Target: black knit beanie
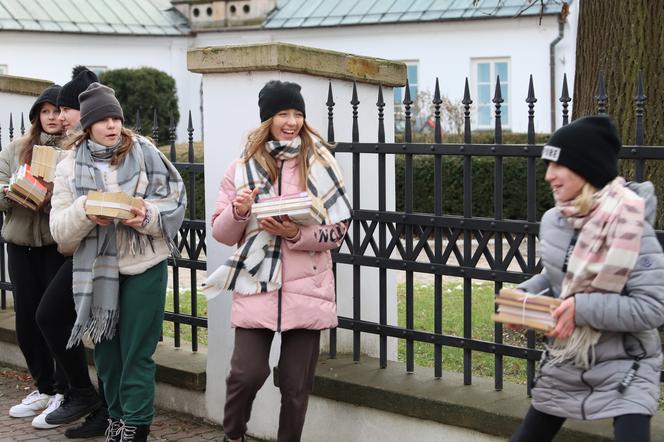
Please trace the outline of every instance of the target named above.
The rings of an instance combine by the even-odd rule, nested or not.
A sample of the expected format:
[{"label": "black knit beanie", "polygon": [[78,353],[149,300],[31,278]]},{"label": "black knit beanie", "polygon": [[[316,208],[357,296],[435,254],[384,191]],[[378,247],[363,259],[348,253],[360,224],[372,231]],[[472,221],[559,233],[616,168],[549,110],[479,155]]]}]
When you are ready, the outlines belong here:
[{"label": "black knit beanie", "polygon": [[80,69],[75,69],[73,79],[64,85],[63,85],[57,99],[57,106],[62,107],[66,107],[74,109],[80,109],[79,99],[79,95],[88,88],[89,85],[95,82],[100,82],[96,74],[86,68]]},{"label": "black knit beanie", "polygon": [[57,106],[57,98],[62,86],[55,84],[46,88],[37,99],[33,104],[29,112],[29,118],[30,122],[34,124],[43,103],[50,103]]},{"label": "black knit beanie", "polygon": [[590,116],[577,119],[569,124],[558,129],[551,137],[547,145],[543,147],[542,158],[546,161],[553,161],[567,167],[585,179],[597,189],[601,189],[618,175],[618,153],[621,146],[621,142],[616,127],[607,116]]},{"label": "black knit beanie", "polygon": [[290,82],[284,82],[277,80],[272,80],[265,84],[259,93],[258,106],[259,104],[261,122],[264,122],[281,110],[290,109],[295,109],[301,111],[306,117],[305,110],[305,105],[304,100],[300,92],[301,88],[298,84]]},{"label": "black knit beanie", "polygon": [[113,89],[95,82],[90,85],[79,97],[80,103],[80,123],[83,130],[87,129],[96,122],[109,117],[120,118],[124,123],[124,118],[122,109],[114,94]]}]

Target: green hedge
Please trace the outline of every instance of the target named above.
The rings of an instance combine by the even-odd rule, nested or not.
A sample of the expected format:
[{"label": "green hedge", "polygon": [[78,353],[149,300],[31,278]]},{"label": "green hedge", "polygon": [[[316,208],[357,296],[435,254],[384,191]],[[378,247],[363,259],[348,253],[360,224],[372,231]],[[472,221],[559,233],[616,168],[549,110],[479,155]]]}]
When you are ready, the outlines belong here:
[{"label": "green hedge", "polygon": [[[527,219],[527,158],[503,158],[503,219]],[[472,191],[472,215],[480,217],[494,217],[494,191],[495,161],[494,157],[473,157],[471,161]],[[445,156],[442,161],[442,197],[444,214],[463,215],[463,156]],[[434,163],[433,156],[417,155],[413,157],[413,212],[434,213]],[[549,186],[544,180],[545,168],[544,161],[536,160],[536,209],[537,219],[554,204]],[[396,210],[404,211],[405,187],[405,155],[397,155],[395,160],[396,178]],[[528,136],[523,133],[508,133],[503,135],[503,144],[525,144]],[[472,141],[476,144],[492,144],[494,140],[493,132],[477,132],[472,134]],[[433,142],[431,134],[414,134],[414,142],[429,143]],[[461,135],[447,135],[443,141],[447,143],[461,142]],[[549,134],[537,134],[536,143],[544,143],[548,138]],[[403,137],[397,133],[397,142],[402,142]]]},{"label": "green hedge", "polygon": [[[503,219],[526,219],[527,202],[527,158],[503,158]],[[495,159],[491,157],[475,157],[471,159],[472,193],[472,216],[487,217],[494,217],[494,191]],[[463,156],[449,156],[442,159],[442,197],[444,214],[463,215]],[[413,212],[434,213],[434,161],[432,156],[417,155],[413,157]],[[538,218],[554,204],[548,184],[544,181],[545,165],[542,161],[536,160],[536,210]],[[404,211],[405,155],[397,155],[396,160],[396,211]]]}]

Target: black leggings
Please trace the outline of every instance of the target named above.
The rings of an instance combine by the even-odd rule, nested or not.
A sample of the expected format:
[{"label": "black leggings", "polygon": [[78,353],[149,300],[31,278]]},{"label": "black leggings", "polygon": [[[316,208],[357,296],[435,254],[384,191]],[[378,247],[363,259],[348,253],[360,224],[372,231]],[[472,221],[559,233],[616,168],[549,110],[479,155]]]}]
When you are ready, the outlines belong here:
[{"label": "black leggings", "polygon": [[65,260],[64,256],[58,253],[55,245],[39,247],[20,246],[8,242],[7,249],[9,275],[13,285],[14,305],[16,317],[16,335],[19,347],[24,355],[30,373],[39,391],[46,394],[66,393],[68,389],[68,381],[63,369],[59,363],[55,363],[42,331],[37,326],[35,315],[39,305],[47,288]]},{"label": "black leggings", "polygon": [[63,369],[71,387],[75,389],[92,389],[85,352],[82,342],[67,351],[66,344],[69,338],[76,318],[76,314],[72,291],[72,258],[67,258],[51,281],[47,289],[44,293],[36,313],[36,321],[55,359],[59,365]]},{"label": "black leggings", "polygon": [[[555,436],[562,426],[566,419],[541,412],[531,406],[524,420],[515,433],[510,439],[510,442],[543,442],[552,441]],[[613,424],[614,428],[614,442],[650,442],[650,420],[651,416],[640,414],[625,414],[614,418]]]}]

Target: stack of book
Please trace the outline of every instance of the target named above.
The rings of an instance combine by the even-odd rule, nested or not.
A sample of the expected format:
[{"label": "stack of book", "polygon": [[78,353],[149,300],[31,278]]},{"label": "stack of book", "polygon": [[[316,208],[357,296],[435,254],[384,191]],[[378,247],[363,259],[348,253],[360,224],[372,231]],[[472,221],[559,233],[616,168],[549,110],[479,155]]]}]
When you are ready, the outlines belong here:
[{"label": "stack of book", "polygon": [[108,192],[90,191],[87,195],[87,200],[85,206],[86,215],[92,215],[110,218],[129,219],[135,216],[131,211],[132,207],[140,208],[142,204],[139,200],[123,192]]},{"label": "stack of book", "polygon": [[58,152],[53,146],[34,145],[33,148],[31,166],[31,172],[34,177],[41,177],[48,182],[52,182],[55,176],[55,171],[58,158]]},{"label": "stack of book", "polygon": [[311,195],[307,192],[300,192],[300,193],[264,198],[252,206],[252,212],[259,220],[266,218],[271,217],[279,221],[289,220],[302,225],[321,224],[325,218],[326,211],[319,199]]},{"label": "stack of book", "polygon": [[495,300],[497,307],[497,312],[492,317],[493,321],[523,326],[547,332],[555,328],[556,322],[553,316],[553,312],[562,302],[562,300],[542,295],[537,295],[529,294],[519,290],[514,289],[504,288],[499,293]]},{"label": "stack of book", "polygon": [[18,203],[23,206],[32,210],[37,210],[42,204],[48,192],[47,188],[31,174],[30,165],[24,164],[12,175],[6,194],[6,197]]}]

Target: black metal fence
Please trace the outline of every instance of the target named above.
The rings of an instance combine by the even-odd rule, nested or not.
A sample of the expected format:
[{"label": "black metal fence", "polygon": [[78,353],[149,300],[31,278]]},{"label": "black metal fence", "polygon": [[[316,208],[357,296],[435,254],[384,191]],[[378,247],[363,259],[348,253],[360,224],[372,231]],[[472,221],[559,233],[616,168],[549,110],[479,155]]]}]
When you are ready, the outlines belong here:
[{"label": "black metal fence", "polygon": [[[526,145],[502,144],[501,105],[502,101],[500,79],[496,80],[494,98],[495,144],[473,144],[471,137],[471,98],[467,79],[463,100],[465,121],[463,143],[457,144],[442,143],[440,92],[437,79],[433,101],[435,125],[433,144],[412,144],[411,119],[411,98],[406,84],[403,101],[405,121],[404,143],[385,143],[384,114],[385,105],[382,88],[378,88],[377,107],[378,130],[376,143],[359,143],[358,102],[355,86],[351,102],[353,117],[352,142],[338,142],[335,152],[352,155],[352,182],[354,191],[360,188],[361,157],[378,156],[378,210],[364,210],[360,192],[353,191],[353,221],[351,234],[333,256],[336,264],[352,266],[352,286],[353,306],[352,317],[339,317],[339,328],[353,331],[353,360],[360,361],[361,333],[379,335],[379,366],[387,367],[387,337],[406,340],[405,360],[408,373],[414,370],[414,342],[428,343],[434,350],[433,376],[442,378],[443,347],[463,349],[463,383],[472,383],[472,354],[477,351],[494,354],[495,389],[502,390],[504,357],[527,359],[527,385],[531,384],[541,352],[535,348],[535,333],[528,331],[526,348],[504,344],[502,323],[495,323],[492,342],[472,339],[473,281],[492,281],[496,292],[506,283],[520,283],[542,270],[542,265],[536,254],[539,226],[536,216],[536,165],[543,146],[535,144],[534,120],[536,99],[531,75],[527,91],[528,141]],[[510,156],[525,160],[525,180],[527,188],[526,219],[504,219],[503,214],[503,160]],[[635,161],[635,180],[643,181],[646,161],[664,160],[664,148],[643,145],[643,115],[645,103],[641,78],[636,86],[635,104],[636,124],[636,145],[623,147],[619,157]],[[475,217],[472,212],[473,183],[472,178],[473,158],[490,157],[495,161],[493,189],[494,212],[493,217]],[[434,157],[434,213],[413,213],[413,161],[416,156]],[[457,277],[463,280],[463,335],[453,336],[444,334],[442,324],[444,310],[443,277]],[[463,215],[443,214],[442,203],[446,190],[442,188],[442,176],[445,160],[455,156],[463,159]],[[434,275],[434,317],[433,332],[414,329],[414,277],[416,273]],[[405,155],[405,203],[403,212],[387,211],[386,157],[390,155]],[[387,270],[405,271],[405,328],[387,322],[388,303]],[[361,305],[362,296],[378,296],[379,322],[364,321]],[[362,293],[360,283],[366,268],[378,269],[378,293]],[[328,94],[328,140],[334,141],[334,99],[330,83]],[[603,78],[599,77],[597,98],[598,114],[606,113],[607,98]],[[563,125],[568,123],[570,98],[565,76],[561,98]],[[336,357],[337,330],[332,330],[330,337],[330,355]],[[664,231],[657,232],[660,242],[664,243]],[[488,266],[478,266],[481,258]]]},{"label": "black metal fence", "polygon": [[[186,161],[178,161],[178,147],[176,143],[176,128],[171,117],[168,143],[170,147],[169,154],[170,159],[183,176],[187,190],[188,204],[187,215],[175,239],[180,256],[176,258],[171,257],[168,261],[171,271],[173,298],[173,310],[165,312],[165,320],[174,323],[174,347],[182,346],[182,327],[189,327],[191,334],[191,350],[197,352],[199,343],[199,328],[207,328],[207,318],[198,314],[198,288],[197,271],[207,270],[205,237],[206,233],[204,217],[199,215],[205,211],[197,206],[197,193],[202,189],[197,189],[196,181],[202,178],[204,172],[203,163],[195,163],[193,138],[194,134],[191,113],[189,113],[186,146],[187,150]],[[4,240],[0,239],[0,309],[7,309],[7,292],[13,289],[6,273],[6,249]],[[17,136],[22,136],[26,131],[23,114],[21,112],[19,128],[14,128],[13,114],[9,115],[8,138],[10,142]],[[151,130],[151,136],[155,145],[159,145],[157,117],[157,113],[155,108]],[[190,291],[188,313],[183,313],[182,290]],[[137,132],[142,132],[140,116],[137,112],[134,128]],[[0,151],[2,148],[2,130],[0,126]],[[0,227],[5,215],[0,214]],[[181,283],[185,276],[190,282]],[[188,275],[181,273],[188,271]]]},{"label": "black metal fence", "polygon": [[[351,232],[340,249],[332,254],[336,265],[352,266],[353,317],[339,317],[339,327],[353,332],[353,360],[360,361],[361,333],[367,333],[379,336],[379,366],[387,367],[387,337],[406,340],[406,370],[414,372],[414,342],[428,343],[434,350],[433,376],[442,377],[443,347],[462,349],[464,357],[463,370],[465,384],[472,383],[472,353],[479,352],[494,354],[495,389],[502,389],[504,357],[526,359],[528,386],[541,352],[535,348],[535,333],[528,332],[526,348],[504,344],[502,324],[495,324],[492,342],[472,339],[473,281],[492,281],[497,292],[505,283],[520,283],[542,269],[537,256],[539,222],[536,218],[536,163],[543,147],[535,143],[534,119],[536,99],[531,76],[526,99],[528,120],[527,144],[502,144],[501,87],[497,78],[494,99],[494,144],[473,144],[471,129],[471,99],[467,80],[463,100],[465,120],[463,143],[443,143],[440,91],[437,80],[433,100],[435,126],[433,143],[412,143],[411,102],[408,84],[404,90],[405,143],[386,143],[384,123],[385,102],[382,87],[378,89],[376,112],[378,122],[377,143],[359,143],[359,100],[354,86],[351,104],[353,117],[352,142],[338,142],[335,152],[352,155],[352,189],[360,189],[361,157],[376,156],[378,167],[378,210],[362,209],[361,192],[353,192],[353,223]],[[176,347],[181,345],[181,327],[191,327],[193,351],[198,349],[198,328],[207,327],[207,318],[199,316],[197,309],[197,270],[206,270],[205,221],[197,213],[196,176],[203,175],[203,164],[194,162],[193,126],[189,114],[187,162],[177,161],[174,124],[170,124],[170,158],[183,175],[188,189],[188,215],[176,239],[182,257],[168,260],[172,270],[174,308],[166,313],[165,319],[174,323]],[[523,158],[527,191],[525,219],[505,219],[503,215],[504,173],[503,159]],[[635,180],[643,181],[646,161],[664,160],[664,149],[656,146],[643,146],[643,115],[645,104],[642,81],[638,81],[635,98],[636,145],[623,147],[619,157],[635,162]],[[491,218],[474,216],[472,209],[473,183],[472,178],[473,158],[493,157],[494,165],[493,189],[494,213]],[[414,180],[412,163],[417,156],[432,157],[434,164],[434,213],[413,213]],[[463,334],[459,336],[444,335],[442,324],[444,310],[443,277],[457,277],[463,280]],[[452,215],[443,212],[442,172],[446,159],[452,157],[463,158],[463,215]],[[414,278],[419,273],[434,275],[434,331],[417,330],[414,326],[415,296]],[[387,211],[387,159],[389,155],[405,155],[405,203],[403,212]],[[405,271],[405,327],[388,324],[388,270]],[[361,292],[362,269],[378,269],[378,293],[365,294]],[[378,296],[378,322],[364,320],[361,309],[362,296]],[[6,308],[6,292],[12,288],[6,277],[4,243],[0,243],[0,301],[2,309]],[[181,271],[188,271],[190,283],[184,285],[191,292],[190,313],[181,313]],[[328,140],[334,142],[334,100],[331,83],[326,104],[328,109]],[[569,121],[568,105],[571,100],[564,77],[561,100],[563,125]],[[598,113],[606,113],[606,93],[603,81],[600,77],[597,97]],[[336,357],[336,329],[330,332],[330,355]],[[152,132],[156,144],[158,131],[155,114]],[[10,117],[9,140],[13,139],[15,130]],[[664,231],[657,230],[658,239],[664,244]],[[141,123],[137,115],[135,127],[140,131]],[[25,131],[22,115],[20,133]],[[479,265],[481,259],[487,266]]]}]

